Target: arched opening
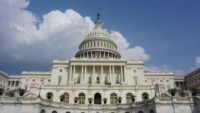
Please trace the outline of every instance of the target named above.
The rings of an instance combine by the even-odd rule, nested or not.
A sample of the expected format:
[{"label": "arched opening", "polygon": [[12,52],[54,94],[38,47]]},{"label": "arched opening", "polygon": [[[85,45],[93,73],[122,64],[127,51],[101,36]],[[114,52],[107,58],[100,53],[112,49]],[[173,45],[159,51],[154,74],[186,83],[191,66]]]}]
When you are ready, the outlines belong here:
[{"label": "arched opening", "polygon": [[45,110],[43,108],[40,113],[45,113]]},{"label": "arched opening", "polygon": [[57,111],[53,111],[52,113],[57,113]]},{"label": "arched opening", "polygon": [[110,104],[117,104],[117,94],[113,93],[110,95]]},{"label": "arched opening", "polygon": [[71,113],[69,111],[65,113]]},{"label": "arched opening", "polygon": [[62,94],[65,96],[64,103],[69,103],[69,94],[67,93]]},{"label": "arched opening", "polygon": [[138,113],[145,113],[143,111],[139,111]]},{"label": "arched opening", "polygon": [[154,110],[152,109],[151,108],[150,113],[154,113]]},{"label": "arched opening", "polygon": [[94,95],[94,104],[101,104],[101,94],[97,93]]},{"label": "arched opening", "polygon": [[129,112],[124,112],[127,113],[131,113]]},{"label": "arched opening", "polygon": [[132,98],[130,97],[134,96],[130,93],[127,93],[126,98],[126,103],[131,103],[132,102]]},{"label": "arched opening", "polygon": [[85,104],[85,94],[84,93],[80,93],[79,96],[79,104]]}]

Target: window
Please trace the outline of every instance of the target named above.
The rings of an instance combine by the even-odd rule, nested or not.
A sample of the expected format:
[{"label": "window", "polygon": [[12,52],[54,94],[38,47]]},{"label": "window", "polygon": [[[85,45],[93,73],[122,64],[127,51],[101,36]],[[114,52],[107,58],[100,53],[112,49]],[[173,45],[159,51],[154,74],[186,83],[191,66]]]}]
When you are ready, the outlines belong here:
[{"label": "window", "polygon": [[58,78],[58,85],[60,85],[62,78]]},{"label": "window", "polygon": [[80,77],[78,77],[77,83],[80,83]]},{"label": "window", "polygon": [[84,93],[80,93],[78,99],[79,97],[79,104],[85,104],[85,94]]},{"label": "window", "polygon": [[60,69],[60,72],[62,72],[62,69]]},{"label": "window", "polygon": [[35,82],[35,79],[33,79],[33,82]]},{"label": "window", "polygon": [[168,82],[169,82],[169,80],[165,80]]},{"label": "window", "polygon": [[78,70],[79,74],[81,71],[82,70]]},{"label": "window", "polygon": [[99,46],[99,42],[98,41],[97,46]]},{"label": "window", "polygon": [[162,80],[159,81],[162,82]]},{"label": "window", "polygon": [[132,102],[132,98],[130,97],[134,96],[130,93],[127,93],[126,98],[126,103],[131,103]]},{"label": "window", "polygon": [[107,83],[107,77],[105,77],[105,83]]},{"label": "window", "polygon": [[48,81],[50,82],[52,80],[49,79]]},{"label": "window", "polygon": [[96,44],[94,41],[94,46],[95,48]]},{"label": "window", "polygon": [[41,78],[41,83],[43,81]]},{"label": "window", "polygon": [[91,83],[91,77],[89,77],[89,83]]},{"label": "window", "polygon": [[136,73],[136,70],[133,70],[134,73]]},{"label": "window", "polygon": [[137,78],[134,79],[135,85],[137,85]]},{"label": "window", "polygon": [[107,73],[107,70],[104,70],[105,73]]},{"label": "window", "polygon": [[97,73],[99,73],[99,70],[96,70]]},{"label": "window", "polygon": [[117,104],[117,95],[114,93],[113,92],[110,96],[110,104]]},{"label": "window", "polygon": [[69,94],[67,93],[62,94],[65,96],[64,103],[69,103]]},{"label": "window", "polygon": [[93,70],[89,70],[87,71],[91,73],[92,71]]},{"label": "window", "polygon": [[119,79],[120,78],[116,77],[116,83],[119,83]]},{"label": "window", "polygon": [[97,77],[97,83],[99,83],[99,77]]},{"label": "window", "polygon": [[147,82],[147,80],[144,81]]},{"label": "window", "polygon": [[91,42],[91,46],[92,48],[92,44]]},{"label": "window", "polygon": [[25,90],[27,90],[27,87],[29,86],[25,86]]},{"label": "window", "polygon": [[115,73],[118,73],[118,70],[115,70]]},{"label": "window", "polygon": [[43,108],[40,113],[45,113],[45,110]]},{"label": "window", "polygon": [[29,79],[26,79],[26,81],[29,81]]},{"label": "window", "polygon": [[104,48],[106,46],[105,42],[104,44]]}]

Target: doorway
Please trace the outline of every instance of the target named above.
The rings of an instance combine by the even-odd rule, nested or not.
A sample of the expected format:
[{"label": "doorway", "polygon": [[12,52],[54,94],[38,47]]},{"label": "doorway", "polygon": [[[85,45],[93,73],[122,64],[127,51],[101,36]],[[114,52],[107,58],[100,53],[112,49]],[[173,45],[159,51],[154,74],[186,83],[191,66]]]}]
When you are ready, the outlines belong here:
[{"label": "doorway", "polygon": [[94,95],[94,104],[101,104],[101,94],[97,93]]}]

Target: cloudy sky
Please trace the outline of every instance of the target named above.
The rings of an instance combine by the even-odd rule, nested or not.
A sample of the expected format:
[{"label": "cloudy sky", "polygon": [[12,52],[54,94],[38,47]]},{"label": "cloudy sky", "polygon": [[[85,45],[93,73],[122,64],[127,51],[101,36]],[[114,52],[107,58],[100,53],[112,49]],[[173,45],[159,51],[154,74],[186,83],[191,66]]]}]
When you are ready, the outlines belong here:
[{"label": "cloudy sky", "polygon": [[94,28],[94,23],[98,11],[103,22],[102,27],[110,33],[113,39],[118,46],[118,50],[121,54],[121,55],[129,60],[143,60],[145,64],[145,70],[163,72],[172,71],[177,76],[183,76],[200,67],[200,20],[200,1],[196,0],[167,0],[163,1],[159,0],[146,1],[140,0],[114,0],[116,1],[108,0],[95,1],[93,0],[72,0],[24,0],[0,0],[0,70],[1,70],[11,75],[19,75],[23,71],[45,71],[51,69],[51,62],[56,59],[61,60],[67,60],[74,56],[78,49],[79,44],[84,38],[87,33]]}]

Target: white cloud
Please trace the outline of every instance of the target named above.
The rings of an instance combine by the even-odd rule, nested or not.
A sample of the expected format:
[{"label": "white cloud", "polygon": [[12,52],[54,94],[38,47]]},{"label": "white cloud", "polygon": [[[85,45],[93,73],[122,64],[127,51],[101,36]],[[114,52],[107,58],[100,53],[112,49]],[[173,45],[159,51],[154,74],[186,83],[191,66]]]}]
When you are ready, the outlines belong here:
[{"label": "white cloud", "polygon": [[[32,62],[33,61],[41,62],[48,61],[48,63],[55,59],[70,59],[68,58],[73,57],[78,50],[78,46],[88,32],[94,28],[94,24],[90,17],[83,17],[78,13],[70,9],[69,9],[64,12],[58,10],[54,10],[43,16],[42,20],[39,20],[36,15],[31,12],[26,10],[30,2],[25,0],[1,0],[0,3],[0,35],[0,50],[2,54],[0,55],[0,59],[5,60],[3,59],[8,59],[26,61]],[[122,56],[132,60],[147,60],[150,58],[148,54],[146,54],[143,48],[139,46],[133,48],[129,48],[129,44],[123,36],[118,32],[112,30],[111,35],[118,46],[118,49]],[[36,23],[39,27],[37,29]]]},{"label": "white cloud", "polygon": [[189,68],[189,72],[191,72],[197,69],[198,68],[200,68],[200,57],[198,55],[195,59],[195,66]]},{"label": "white cloud", "polygon": [[119,32],[115,31],[111,31],[111,36],[116,44],[118,45],[118,50],[122,56],[123,57],[124,57],[129,60],[148,60],[150,59],[150,55],[149,55],[146,53],[145,52],[144,48],[140,47],[141,46],[136,46],[132,48],[129,48],[130,44],[130,43],[127,42],[127,41]]}]

